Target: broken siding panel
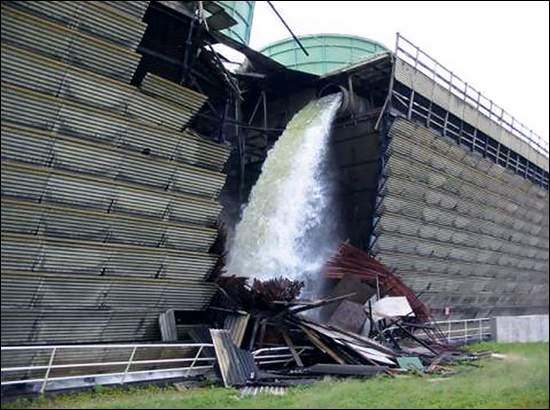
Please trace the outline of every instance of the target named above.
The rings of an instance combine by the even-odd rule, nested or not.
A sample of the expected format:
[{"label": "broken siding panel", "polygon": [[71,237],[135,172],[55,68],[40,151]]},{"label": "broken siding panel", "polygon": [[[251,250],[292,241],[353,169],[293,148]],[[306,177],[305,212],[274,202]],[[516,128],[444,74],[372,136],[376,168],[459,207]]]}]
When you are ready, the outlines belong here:
[{"label": "broken siding panel", "polygon": [[211,228],[179,223],[172,221],[157,220],[112,213],[103,213],[87,210],[81,210],[57,205],[32,203],[14,200],[2,199],[2,232],[29,234],[36,234],[41,233],[46,236],[82,240],[97,241],[103,243],[116,243],[133,245],[207,252],[217,236],[217,231]]},{"label": "broken siding panel", "polygon": [[141,153],[148,149],[149,155],[210,168],[218,171],[222,170],[230,154],[230,147],[209,141],[188,130],[182,132],[172,129],[136,121],[122,115],[38,93],[2,82],[2,121],[12,123],[14,127],[29,127],[60,134],[109,144],[111,149],[125,149]]},{"label": "broken siding panel", "polygon": [[193,223],[200,225],[215,225],[222,206],[218,202],[188,195],[172,193],[162,190],[144,189],[139,186],[127,184],[117,181],[113,182],[80,174],[40,167],[33,167],[4,160],[2,164],[2,194],[9,197],[43,201],[49,203],[93,209],[104,212],[118,212],[146,216],[159,219],[173,219],[177,221]]},{"label": "broken siding panel", "polygon": [[85,275],[94,275],[124,277],[159,278],[176,280],[203,280],[210,274],[216,263],[217,259],[214,255],[203,253],[176,250],[113,244],[106,245],[94,242],[70,240],[55,238],[13,234],[4,233],[2,237],[2,269],[8,270],[37,271],[64,273],[73,272]]},{"label": "broken siding panel", "polygon": [[[216,199],[225,182],[225,175],[220,173],[193,166],[184,165],[174,161],[169,161],[124,150],[119,147],[112,147],[106,144],[96,144],[73,138],[61,136],[55,133],[51,133],[24,127],[2,124],[2,157],[6,159],[34,163],[38,165],[49,166],[57,169],[83,173],[114,180],[126,181],[149,187],[157,188],[177,192],[192,194],[212,199]],[[30,151],[29,146],[36,149]]]},{"label": "broken siding panel", "polygon": [[254,379],[258,371],[251,353],[236,347],[228,330],[214,329],[210,329],[210,333],[213,343],[220,370],[225,387],[242,386],[246,385],[248,380]]}]

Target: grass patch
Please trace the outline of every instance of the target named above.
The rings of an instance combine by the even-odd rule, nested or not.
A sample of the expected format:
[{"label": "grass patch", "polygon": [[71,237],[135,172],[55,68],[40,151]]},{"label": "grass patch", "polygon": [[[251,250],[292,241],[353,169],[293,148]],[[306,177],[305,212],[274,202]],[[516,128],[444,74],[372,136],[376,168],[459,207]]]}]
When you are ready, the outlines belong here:
[{"label": "grass patch", "polygon": [[486,350],[506,354],[505,360],[485,359],[475,363],[480,367],[457,365],[458,374],[444,380],[435,376],[415,376],[394,379],[384,376],[366,380],[325,380],[314,385],[291,388],[286,396],[265,396],[241,398],[237,390],[214,387],[204,387],[183,391],[167,388],[150,387],[122,389],[101,389],[91,392],[52,397],[43,397],[32,400],[24,400],[3,404],[1,408],[112,408],[116,409],[227,408],[245,409],[260,408],[291,408],[304,409],[327,408],[534,408],[549,408],[549,345],[544,343],[513,344],[482,343],[468,347],[474,351]]}]

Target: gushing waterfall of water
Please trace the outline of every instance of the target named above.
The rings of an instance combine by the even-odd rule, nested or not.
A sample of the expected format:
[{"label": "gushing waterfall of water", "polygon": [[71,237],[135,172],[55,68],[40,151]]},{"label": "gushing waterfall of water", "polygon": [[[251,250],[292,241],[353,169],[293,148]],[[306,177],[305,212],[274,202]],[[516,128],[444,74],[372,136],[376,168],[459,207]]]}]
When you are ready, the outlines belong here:
[{"label": "gushing waterfall of water", "polygon": [[309,103],[292,118],[284,132],[269,152],[263,165],[261,174],[251,192],[249,201],[237,226],[228,256],[227,273],[257,278],[263,280],[279,276],[295,279],[304,279],[304,275],[312,275],[318,272],[333,248],[336,239],[327,237],[327,207],[330,203],[327,184],[322,174],[332,123],[342,98],[340,94],[333,94]]}]

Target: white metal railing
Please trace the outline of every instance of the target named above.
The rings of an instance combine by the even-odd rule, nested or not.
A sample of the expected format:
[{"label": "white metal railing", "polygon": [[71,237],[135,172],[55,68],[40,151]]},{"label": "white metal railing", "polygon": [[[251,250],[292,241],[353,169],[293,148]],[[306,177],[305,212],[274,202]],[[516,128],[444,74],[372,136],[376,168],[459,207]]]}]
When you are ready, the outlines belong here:
[{"label": "white metal railing", "polygon": [[[433,321],[426,324],[433,325],[438,328],[449,343],[457,340],[466,343],[470,341],[481,341],[489,339],[492,335],[491,330],[491,318],[475,318],[471,319],[461,319],[451,320]],[[382,333],[400,330],[399,327],[394,325],[384,329]]]},{"label": "white metal railing", "polygon": [[395,53],[396,56],[427,76],[457,97],[483,114],[497,124],[515,136],[528,144],[548,158],[549,156],[549,142],[537,134],[499,106],[474,88],[406,38],[397,33]]},{"label": "white metal railing", "polygon": [[475,318],[471,319],[461,319],[453,320],[435,321],[431,323],[436,325],[444,334],[448,342],[459,340],[465,341],[465,343],[471,340],[477,340],[482,341],[491,337],[491,318]]},{"label": "white metal railing", "polygon": [[[258,365],[262,365],[279,363],[289,363],[295,359],[289,347],[273,347],[271,348],[262,348],[254,351],[252,354],[254,358]],[[310,346],[296,346],[295,350],[298,355],[300,355],[310,350],[315,350]]]},{"label": "white metal railing", "polygon": [[[194,370],[211,369],[217,361],[216,357],[200,357],[205,348],[214,348],[213,344],[199,343],[173,344],[162,343],[164,344],[107,344],[85,345],[57,345],[35,346],[9,346],[1,347],[1,352],[26,351],[44,351],[49,352],[47,364],[22,366],[1,367],[2,379],[9,373],[27,371],[27,372],[44,371],[43,377],[33,378],[19,378],[15,380],[2,380],[1,386],[29,383],[40,383],[40,392],[43,393],[50,382],[90,378],[105,377],[115,378],[108,384],[124,384],[131,375],[154,373],[180,372],[182,377],[186,377]],[[129,356],[126,360],[95,362],[86,362],[54,364],[61,351],[70,350],[82,350],[131,349]],[[272,348],[261,348],[252,353],[257,365],[263,365],[279,363],[288,363],[294,360],[294,356],[288,347],[276,347]],[[196,353],[191,357],[163,359],[135,360],[136,352],[146,349],[179,349],[197,349]],[[101,372],[51,377],[52,370],[59,369],[84,369],[96,367],[110,367],[112,366],[120,366],[125,370],[118,372]],[[138,370],[132,370],[132,366],[143,365],[170,364],[171,363],[191,363],[185,366],[172,366],[160,369]],[[300,355],[314,348],[309,346],[295,346],[295,352]],[[159,351],[159,356],[163,353]]]},{"label": "white metal railing", "polygon": [[[213,344],[165,344],[114,344],[92,345],[59,345],[37,346],[1,346],[1,352],[44,350],[50,352],[47,365],[7,367],[1,367],[2,378],[8,373],[27,371],[45,370],[43,377],[2,381],[1,386],[26,383],[41,383],[40,393],[44,392],[49,382],[64,380],[97,377],[102,376],[119,377],[119,384],[124,384],[128,376],[147,373],[174,372],[182,372],[183,377],[188,376],[192,370],[206,369],[213,368],[216,357],[200,357],[205,348],[213,348]],[[107,362],[95,362],[63,364],[54,364],[55,360],[60,351],[74,349],[95,350],[114,349],[132,349],[130,355],[126,360]],[[197,349],[196,354],[192,357],[168,359],[140,360],[135,360],[136,351],[146,349]],[[69,376],[49,377],[52,369],[82,369],[101,366],[124,366],[124,371],[119,372],[86,374]],[[131,366],[173,363],[190,363],[186,366],[177,366],[159,369],[139,370],[131,370]]]}]

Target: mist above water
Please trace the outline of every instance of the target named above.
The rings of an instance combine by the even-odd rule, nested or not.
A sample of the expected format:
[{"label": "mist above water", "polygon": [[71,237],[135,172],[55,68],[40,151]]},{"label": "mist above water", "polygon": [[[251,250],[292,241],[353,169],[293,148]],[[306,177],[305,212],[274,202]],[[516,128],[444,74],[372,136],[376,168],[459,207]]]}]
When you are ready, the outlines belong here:
[{"label": "mist above water", "polygon": [[333,251],[337,242],[332,228],[334,219],[331,215],[331,188],[326,176],[326,160],[332,124],[341,102],[341,94],[333,94],[310,102],[293,117],[280,137],[269,152],[262,168],[261,174],[251,192],[249,201],[235,230],[234,238],[231,242],[226,267],[227,273],[264,280],[281,276],[293,279],[305,280],[309,277],[315,279],[327,258]]}]

